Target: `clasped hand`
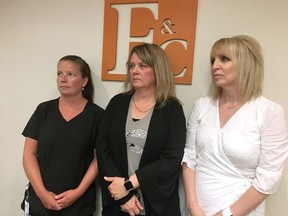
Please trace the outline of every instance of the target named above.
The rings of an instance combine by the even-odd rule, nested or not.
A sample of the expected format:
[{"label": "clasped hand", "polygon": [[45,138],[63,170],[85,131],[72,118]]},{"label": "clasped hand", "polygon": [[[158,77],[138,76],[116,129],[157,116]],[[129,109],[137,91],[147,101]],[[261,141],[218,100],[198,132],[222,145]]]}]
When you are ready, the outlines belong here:
[{"label": "clasped hand", "polygon": [[[108,187],[108,189],[110,193],[112,198],[114,198],[114,200],[119,200],[123,198],[128,195],[129,192],[126,189],[124,185],[124,181],[125,179],[121,177],[104,177],[105,180],[111,183],[110,184]],[[137,197],[134,194],[131,199],[121,206],[121,210],[125,212],[129,213],[130,216],[134,216],[139,214],[141,210],[143,210],[144,209]]]},{"label": "clasped hand", "polygon": [[130,216],[134,216],[140,214],[140,211],[144,209],[137,197],[134,194],[133,196],[129,201],[122,205],[121,204],[121,209],[124,213],[125,212],[129,213]]},{"label": "clasped hand", "polygon": [[39,197],[41,201],[45,208],[52,210],[58,211],[64,209],[62,208],[66,208],[74,203],[79,197],[77,192],[75,191],[77,190],[70,189],[72,190],[68,190],[60,194],[56,195],[55,193],[48,191],[44,193],[43,193],[41,197]]},{"label": "clasped hand", "polygon": [[112,198],[114,198],[114,200],[118,200],[128,195],[129,192],[128,192],[124,186],[124,181],[125,179],[121,177],[104,177],[105,180],[111,183],[110,184],[108,187],[108,189],[110,193]]}]

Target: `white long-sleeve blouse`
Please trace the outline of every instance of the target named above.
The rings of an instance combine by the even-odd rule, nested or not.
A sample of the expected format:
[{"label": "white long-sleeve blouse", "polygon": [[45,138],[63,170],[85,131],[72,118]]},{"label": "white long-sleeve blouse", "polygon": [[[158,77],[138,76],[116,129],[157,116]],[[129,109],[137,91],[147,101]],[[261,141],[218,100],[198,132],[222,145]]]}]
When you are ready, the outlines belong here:
[{"label": "white long-sleeve blouse", "polygon": [[[252,185],[260,192],[266,194],[270,194],[276,191],[282,176],[284,163],[288,154],[288,137],[283,108],[278,104],[260,95],[258,98],[244,104],[229,120],[222,128],[220,127],[218,102],[209,97],[200,98],[196,102],[193,108],[187,124],[187,138],[183,162],[186,162],[188,167],[196,171],[196,193],[199,204],[203,209],[207,215],[212,215],[230,206]],[[263,212],[264,207],[263,205],[254,211]],[[255,214],[250,215],[262,215],[263,213]]]}]

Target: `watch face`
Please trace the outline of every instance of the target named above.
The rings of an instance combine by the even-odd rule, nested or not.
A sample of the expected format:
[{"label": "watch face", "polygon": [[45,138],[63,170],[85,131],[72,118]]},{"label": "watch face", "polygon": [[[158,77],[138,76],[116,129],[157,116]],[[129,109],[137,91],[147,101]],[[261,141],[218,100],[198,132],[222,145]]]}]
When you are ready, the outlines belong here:
[{"label": "watch face", "polygon": [[124,185],[127,191],[130,191],[134,189],[132,184],[130,180],[126,180],[124,183]]}]

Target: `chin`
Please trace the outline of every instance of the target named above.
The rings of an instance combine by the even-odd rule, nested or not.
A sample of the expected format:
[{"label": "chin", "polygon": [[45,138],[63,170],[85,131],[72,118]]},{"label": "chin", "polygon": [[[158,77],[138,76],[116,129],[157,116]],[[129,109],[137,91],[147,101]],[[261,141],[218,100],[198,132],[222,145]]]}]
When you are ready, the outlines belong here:
[{"label": "chin", "polygon": [[133,83],[133,87],[136,89],[141,88],[143,86],[141,84],[137,83]]}]

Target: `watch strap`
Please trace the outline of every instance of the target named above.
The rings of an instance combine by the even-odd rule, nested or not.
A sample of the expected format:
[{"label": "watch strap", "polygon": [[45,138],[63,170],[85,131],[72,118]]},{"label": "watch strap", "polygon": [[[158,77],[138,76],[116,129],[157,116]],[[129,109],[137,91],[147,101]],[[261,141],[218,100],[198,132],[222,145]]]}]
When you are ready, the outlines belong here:
[{"label": "watch strap", "polygon": [[119,205],[122,205],[129,201],[132,197],[133,197],[134,193],[133,191],[130,191],[127,196],[124,197],[117,201]]}]

